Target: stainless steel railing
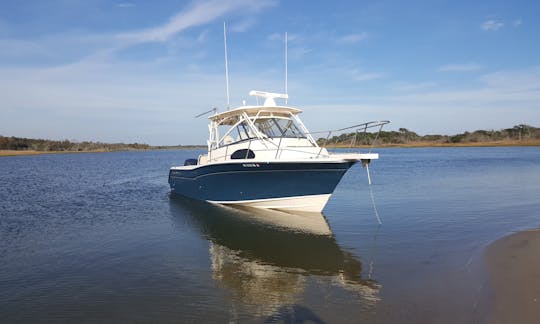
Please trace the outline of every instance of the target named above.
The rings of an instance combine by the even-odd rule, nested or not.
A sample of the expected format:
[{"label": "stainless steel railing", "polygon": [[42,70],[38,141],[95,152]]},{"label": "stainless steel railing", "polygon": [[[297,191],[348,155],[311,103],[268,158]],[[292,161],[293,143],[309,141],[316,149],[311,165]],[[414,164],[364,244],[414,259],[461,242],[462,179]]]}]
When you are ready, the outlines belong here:
[{"label": "stainless steel railing", "polygon": [[[362,144],[370,147],[369,151],[370,153],[376,142],[384,125],[391,123],[387,120],[382,121],[373,121],[355,125],[335,130],[321,131],[308,133],[314,138],[316,138],[315,134],[326,134],[326,138],[320,138],[316,141],[321,148],[319,152],[319,155],[323,148],[334,145],[339,146],[337,147],[352,148],[357,147],[357,142],[362,133],[365,139],[370,141],[370,143]],[[367,135],[369,129],[378,128],[376,134],[370,139]],[[345,145],[348,141],[349,145]],[[355,130],[352,132],[349,130]]]}]

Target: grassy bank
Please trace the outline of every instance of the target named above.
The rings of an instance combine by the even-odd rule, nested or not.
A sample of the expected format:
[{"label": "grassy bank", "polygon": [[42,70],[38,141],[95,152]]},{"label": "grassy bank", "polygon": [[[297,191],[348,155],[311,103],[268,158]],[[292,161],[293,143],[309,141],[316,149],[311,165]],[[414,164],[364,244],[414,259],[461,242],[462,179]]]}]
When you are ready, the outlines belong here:
[{"label": "grassy bank", "polygon": [[[393,147],[397,148],[448,147],[486,147],[519,146],[540,146],[540,140],[527,140],[523,141],[500,141],[482,142],[460,143],[421,142],[413,142],[401,144],[388,144],[374,145],[377,147],[391,148]],[[101,149],[99,150],[75,151],[48,151],[26,150],[0,150],[0,156],[23,156],[28,155],[51,154],[87,153],[117,152],[120,151],[137,151],[139,150],[117,150],[113,151]],[[141,150],[139,151],[159,150],[173,149],[177,150],[184,149],[201,149],[206,147],[193,146],[191,147],[166,147],[152,148]],[[349,146],[344,144],[342,145],[328,145],[327,148],[349,148]],[[372,147],[367,145],[360,145],[355,148],[367,148]]]},{"label": "grassy bank", "polygon": [[[422,141],[403,143],[391,143],[377,144],[373,147],[401,147],[406,148],[429,147],[488,147],[511,146],[540,146],[540,140],[536,139],[532,140],[521,140],[523,141],[515,140],[494,141],[478,142],[450,143]],[[331,148],[347,148],[351,146],[344,144],[338,144],[336,145],[328,145],[324,147]],[[354,147],[361,148],[368,148],[372,145],[358,145]]]},{"label": "grassy bank", "polygon": [[355,143],[360,147],[370,146],[373,142],[379,147],[467,147],[490,146],[536,146],[540,145],[540,128],[527,125],[517,125],[512,128],[503,129],[498,131],[492,130],[480,130],[453,135],[439,135],[435,134],[427,135],[421,135],[401,127],[398,131],[386,131],[367,133],[361,131],[357,132],[337,134],[330,138],[317,138],[318,144],[329,147],[346,147],[351,143]]},{"label": "grassy bank", "polygon": [[31,155],[52,154],[56,154],[77,153],[94,153],[107,152],[109,151],[104,150],[100,150],[78,151],[47,151],[27,150],[0,150],[0,156],[22,156]]},{"label": "grassy bank", "polygon": [[[360,132],[344,133],[328,138],[322,138],[316,139],[320,146],[331,148],[348,148],[352,142],[357,148],[376,147],[482,147],[505,146],[540,146],[540,128],[523,124],[500,130],[480,130],[453,135],[426,135],[422,136],[401,127],[398,131],[384,131],[371,133]],[[60,141],[56,140],[38,139],[0,136],[0,156],[10,156],[44,154],[71,153],[127,151],[188,149],[205,149],[207,146],[191,145],[159,146],[154,146],[142,143],[108,143],[85,141],[81,142],[65,140]]]},{"label": "grassy bank", "polygon": [[0,157],[5,156],[25,156],[30,155],[53,154],[60,154],[95,153],[116,152],[139,151],[146,151],[169,150],[179,150],[194,149],[198,149],[207,148],[204,146],[192,146],[180,147],[176,146],[172,147],[167,147],[159,146],[161,147],[144,149],[136,150],[138,149],[112,150],[102,149],[92,150],[70,151],[50,151],[28,150],[0,150]]}]

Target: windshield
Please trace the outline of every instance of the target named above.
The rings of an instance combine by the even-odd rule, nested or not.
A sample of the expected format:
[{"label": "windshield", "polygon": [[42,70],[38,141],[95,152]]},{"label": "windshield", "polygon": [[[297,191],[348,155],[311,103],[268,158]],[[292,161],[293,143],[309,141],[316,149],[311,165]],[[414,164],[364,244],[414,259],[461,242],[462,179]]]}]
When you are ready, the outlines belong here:
[{"label": "windshield", "polygon": [[306,136],[294,122],[292,119],[276,118],[263,118],[261,119],[255,119],[254,123],[262,133],[266,135],[271,138],[287,137],[298,138],[305,138]]}]

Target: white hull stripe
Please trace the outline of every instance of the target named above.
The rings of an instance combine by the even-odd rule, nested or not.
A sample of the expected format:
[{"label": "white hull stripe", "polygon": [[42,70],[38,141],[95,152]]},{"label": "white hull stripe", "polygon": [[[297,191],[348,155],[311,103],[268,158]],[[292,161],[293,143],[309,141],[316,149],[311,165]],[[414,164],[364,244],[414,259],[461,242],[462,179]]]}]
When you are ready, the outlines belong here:
[{"label": "white hull stripe", "polygon": [[288,210],[293,210],[312,212],[321,212],[331,196],[331,194],[321,194],[317,195],[312,195],[276,198],[235,201],[217,201],[207,200],[211,203],[222,204],[231,204],[240,205],[258,208]]}]

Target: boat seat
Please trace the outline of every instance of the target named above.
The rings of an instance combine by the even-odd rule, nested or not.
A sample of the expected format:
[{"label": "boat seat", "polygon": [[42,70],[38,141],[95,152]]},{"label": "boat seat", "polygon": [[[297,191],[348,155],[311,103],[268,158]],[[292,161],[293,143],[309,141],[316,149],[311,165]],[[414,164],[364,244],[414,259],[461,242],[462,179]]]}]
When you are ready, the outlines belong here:
[{"label": "boat seat", "polygon": [[230,144],[235,142],[234,138],[230,136],[229,137],[228,135],[223,138],[223,144],[226,145]]},{"label": "boat seat", "polygon": [[207,164],[208,156],[207,154],[201,154],[200,156],[199,154],[198,161],[198,165],[203,165]]}]

